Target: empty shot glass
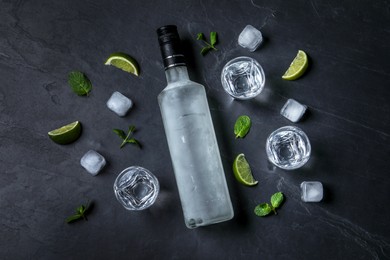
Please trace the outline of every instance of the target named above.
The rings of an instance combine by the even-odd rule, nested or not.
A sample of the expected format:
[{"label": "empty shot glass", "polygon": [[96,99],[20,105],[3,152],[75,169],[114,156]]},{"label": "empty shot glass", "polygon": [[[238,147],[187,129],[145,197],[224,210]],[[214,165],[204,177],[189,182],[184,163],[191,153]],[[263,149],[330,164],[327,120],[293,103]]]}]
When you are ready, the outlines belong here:
[{"label": "empty shot glass", "polygon": [[222,85],[225,91],[231,96],[236,99],[244,100],[253,98],[260,94],[264,87],[265,81],[265,77],[263,69],[259,63],[255,60],[249,57],[241,56],[243,57],[238,57],[228,62],[224,67],[221,74],[221,79]]},{"label": "empty shot glass", "polygon": [[269,161],[278,167],[283,169],[290,170],[296,169],[301,167],[309,160],[311,152],[311,146],[309,140],[307,136],[300,128],[293,126],[286,126],[278,129],[271,133],[266,142],[266,151]]},{"label": "empty shot glass", "polygon": [[147,208],[151,206],[155,201],[158,195],[159,191],[159,183],[156,177],[148,170],[142,167],[138,166],[131,166],[122,171],[117,177],[114,183],[114,192],[117,199],[127,210],[142,210]]}]

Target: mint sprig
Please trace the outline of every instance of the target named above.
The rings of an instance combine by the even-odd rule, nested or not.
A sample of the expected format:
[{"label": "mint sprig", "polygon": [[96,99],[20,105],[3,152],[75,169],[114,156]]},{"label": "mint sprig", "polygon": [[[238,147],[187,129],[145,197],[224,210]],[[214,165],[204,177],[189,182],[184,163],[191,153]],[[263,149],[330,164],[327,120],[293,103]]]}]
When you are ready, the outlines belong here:
[{"label": "mint sprig", "polygon": [[217,50],[215,47],[216,43],[217,45],[218,39],[217,32],[210,32],[210,43],[208,42],[204,34],[202,33],[198,33],[197,36],[197,40],[201,40],[205,45],[201,50],[200,53],[203,55],[207,54],[210,50],[218,51]]},{"label": "mint sprig", "polygon": [[261,217],[269,215],[269,214],[273,211],[276,216],[277,213],[276,208],[279,208],[282,203],[284,199],[284,196],[282,192],[278,192],[274,194],[270,197],[271,205],[267,203],[262,203],[260,204],[255,207],[254,212],[256,215]]},{"label": "mint sprig", "polygon": [[80,205],[80,206],[76,208],[76,213],[73,215],[72,215],[65,219],[67,223],[71,223],[78,220],[83,219],[86,221],[88,221],[86,214],[90,208],[90,204],[88,203],[85,205]]},{"label": "mint sprig", "polygon": [[92,89],[92,84],[91,82],[85,74],[79,71],[73,71],[69,73],[68,78],[68,82],[71,88],[77,95],[82,96],[87,95],[87,97],[89,93]]},{"label": "mint sprig", "polygon": [[141,148],[141,146],[137,139],[131,137],[132,135],[135,131],[135,126],[129,126],[127,134],[122,130],[120,129],[113,129],[114,134],[115,133],[123,140],[120,146],[120,148],[122,148],[128,143],[134,144]]}]

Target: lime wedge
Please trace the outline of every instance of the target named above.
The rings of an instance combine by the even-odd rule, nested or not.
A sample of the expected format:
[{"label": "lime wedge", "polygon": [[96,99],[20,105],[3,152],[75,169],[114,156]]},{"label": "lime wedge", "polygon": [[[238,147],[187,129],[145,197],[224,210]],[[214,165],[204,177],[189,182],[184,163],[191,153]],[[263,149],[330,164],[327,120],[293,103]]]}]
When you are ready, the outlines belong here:
[{"label": "lime wedge", "polygon": [[48,132],[49,137],[56,143],[59,144],[68,144],[75,141],[76,140],[80,137],[81,133],[81,124],[78,120],[74,122],[54,130]]},{"label": "lime wedge", "polygon": [[306,70],[308,66],[308,60],[307,56],[305,52],[301,50],[299,50],[296,56],[292,62],[287,70],[282,77],[283,79],[288,80],[293,80],[297,79],[303,75]]},{"label": "lime wedge", "polygon": [[137,76],[139,75],[139,68],[138,64],[136,60],[130,56],[124,53],[121,53],[117,52],[119,53],[114,53],[110,55],[108,59],[106,60],[105,65],[112,65],[129,73],[133,74]]},{"label": "lime wedge", "polygon": [[245,158],[245,154],[239,154],[235,159],[233,165],[233,171],[235,178],[236,176],[237,181],[245,185],[249,186],[253,186],[257,184],[259,182],[254,179],[249,164]]}]

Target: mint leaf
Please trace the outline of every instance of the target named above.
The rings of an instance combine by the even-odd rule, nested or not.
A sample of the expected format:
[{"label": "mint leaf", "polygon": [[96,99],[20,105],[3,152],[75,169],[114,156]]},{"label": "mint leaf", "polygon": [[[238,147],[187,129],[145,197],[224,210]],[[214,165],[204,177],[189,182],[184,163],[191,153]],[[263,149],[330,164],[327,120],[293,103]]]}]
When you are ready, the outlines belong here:
[{"label": "mint leaf", "polygon": [[82,216],[78,214],[74,214],[76,215],[73,215],[67,218],[66,221],[68,223],[70,223],[75,221],[81,218],[82,218]]},{"label": "mint leaf", "polygon": [[283,193],[282,192],[278,192],[274,194],[271,197],[271,204],[273,208],[278,208],[280,206],[284,199]]},{"label": "mint leaf", "polygon": [[210,43],[211,45],[215,50],[214,46],[217,42],[217,32],[210,32]]},{"label": "mint leaf", "polygon": [[71,88],[76,94],[81,96],[88,95],[92,88],[92,84],[86,75],[81,72],[77,71],[73,71],[69,73],[68,78],[68,82]]},{"label": "mint leaf", "polygon": [[246,136],[250,129],[251,125],[251,121],[249,117],[245,115],[241,115],[243,116],[239,116],[235,123],[234,128],[234,133],[236,136],[236,138],[243,138]]},{"label": "mint leaf", "polygon": [[205,37],[203,33],[198,33],[197,36],[197,40],[205,40]]},{"label": "mint leaf", "polygon": [[126,137],[126,135],[124,131],[120,129],[113,129],[113,133],[114,131],[117,135],[123,139],[127,138]]},{"label": "mint leaf", "polygon": [[133,133],[135,130],[135,126],[131,126],[133,125],[129,126],[128,131],[130,132],[128,133]]},{"label": "mint leaf", "polygon": [[272,210],[271,206],[267,203],[264,203],[257,205],[254,210],[254,213],[258,216],[262,217],[268,215]]},{"label": "mint leaf", "polygon": [[81,205],[81,206],[77,208],[77,212],[80,214],[84,214],[85,210],[85,206],[83,205]]},{"label": "mint leaf", "polygon": [[132,138],[128,140],[125,142],[135,144],[139,147],[141,148],[141,145],[140,144],[136,139]]}]

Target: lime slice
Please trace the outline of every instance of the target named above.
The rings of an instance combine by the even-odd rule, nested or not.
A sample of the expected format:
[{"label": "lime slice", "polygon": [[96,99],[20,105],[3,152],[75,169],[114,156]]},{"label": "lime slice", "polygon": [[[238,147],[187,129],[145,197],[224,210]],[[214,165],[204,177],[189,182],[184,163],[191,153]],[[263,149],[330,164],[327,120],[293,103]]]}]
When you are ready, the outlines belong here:
[{"label": "lime slice", "polygon": [[293,80],[297,79],[303,75],[306,70],[308,66],[308,60],[307,56],[305,52],[301,50],[299,50],[296,56],[285,73],[282,77],[283,79],[288,80]]},{"label": "lime slice", "polygon": [[68,144],[75,141],[76,140],[80,137],[81,133],[81,124],[78,120],[74,122],[54,130],[48,132],[49,137],[56,143],[59,144]]},{"label": "lime slice", "polygon": [[249,186],[253,186],[257,184],[259,182],[254,179],[249,164],[245,158],[244,154],[239,154],[235,159],[233,165],[233,169],[234,175],[238,181],[239,182],[245,185]]},{"label": "lime slice", "polygon": [[137,76],[139,75],[139,68],[138,64],[136,60],[130,56],[124,53],[114,53],[109,56],[109,57],[105,63],[105,65],[112,65],[129,73],[133,74]]}]

